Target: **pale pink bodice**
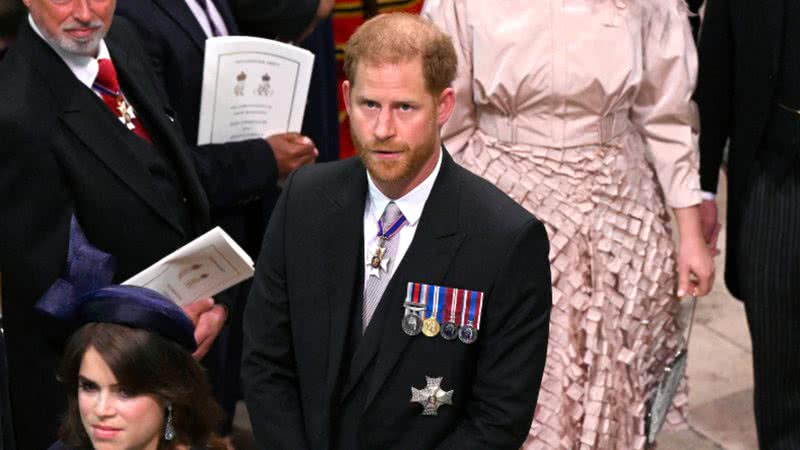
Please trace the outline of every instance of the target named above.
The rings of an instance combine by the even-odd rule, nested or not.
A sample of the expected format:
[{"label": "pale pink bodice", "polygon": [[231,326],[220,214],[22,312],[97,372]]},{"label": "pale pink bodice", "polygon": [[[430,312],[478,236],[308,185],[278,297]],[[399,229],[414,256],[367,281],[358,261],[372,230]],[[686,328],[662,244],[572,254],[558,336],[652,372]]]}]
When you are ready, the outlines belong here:
[{"label": "pale pink bodice", "polygon": [[627,133],[637,133],[662,185],[668,206],[681,207],[700,203],[696,138],[698,130],[695,108],[691,100],[696,74],[696,54],[684,8],[680,0],[427,0],[422,13],[452,36],[459,57],[459,69],[455,85],[457,99],[455,112],[442,131],[449,151],[456,155],[474,145],[498,146],[520,152],[532,147],[563,148],[602,145],[620,145]]}]

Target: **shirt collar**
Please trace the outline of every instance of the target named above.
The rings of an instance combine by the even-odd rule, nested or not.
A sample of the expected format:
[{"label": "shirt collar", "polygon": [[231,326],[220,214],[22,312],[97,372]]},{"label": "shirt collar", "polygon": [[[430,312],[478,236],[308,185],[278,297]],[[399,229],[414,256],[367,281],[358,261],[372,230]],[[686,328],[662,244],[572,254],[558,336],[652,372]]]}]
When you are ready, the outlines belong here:
[{"label": "shirt collar", "polygon": [[100,41],[98,54],[98,58],[67,52],[50,42],[43,34],[29,14],[28,19],[30,25],[36,34],[40,36],[62,59],[80,82],[91,89],[97,76],[99,70],[98,59],[111,59],[110,54],[106,45],[104,39]]},{"label": "shirt collar", "polygon": [[442,158],[441,149],[438,155],[438,160],[432,172],[417,186],[401,198],[393,200],[389,198],[381,192],[367,171],[369,206],[369,213],[374,219],[377,222],[390,201],[394,201],[406,219],[409,225],[416,226],[420,218],[426,202],[431,192],[436,179],[441,167]]}]

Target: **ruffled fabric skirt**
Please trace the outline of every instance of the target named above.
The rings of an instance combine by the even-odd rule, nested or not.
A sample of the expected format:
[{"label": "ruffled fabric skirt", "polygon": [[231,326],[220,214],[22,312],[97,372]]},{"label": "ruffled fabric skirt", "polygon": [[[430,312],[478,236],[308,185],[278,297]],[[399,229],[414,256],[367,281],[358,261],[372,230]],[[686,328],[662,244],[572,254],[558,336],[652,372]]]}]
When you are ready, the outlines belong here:
[{"label": "ruffled fabric skirt", "polygon": [[[677,283],[672,235],[662,193],[655,180],[654,172],[644,158],[644,143],[636,133],[626,133],[609,144],[559,149],[497,143],[478,134],[464,152],[454,156],[459,163],[495,184],[545,223],[549,237],[553,292],[548,354],[535,417],[524,449],[644,449],[646,405],[662,375],[664,367],[672,360],[681,340],[677,320],[679,305],[673,294]],[[687,407],[686,382],[682,382],[666,421],[673,425],[684,424]]]}]

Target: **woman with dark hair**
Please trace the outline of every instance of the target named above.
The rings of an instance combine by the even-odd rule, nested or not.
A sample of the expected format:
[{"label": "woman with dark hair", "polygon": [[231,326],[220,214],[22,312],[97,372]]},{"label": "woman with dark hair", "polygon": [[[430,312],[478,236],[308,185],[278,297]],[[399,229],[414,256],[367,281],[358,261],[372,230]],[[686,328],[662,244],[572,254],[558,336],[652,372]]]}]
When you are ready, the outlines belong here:
[{"label": "woman with dark hair", "polygon": [[179,307],[158,293],[148,289],[130,286],[111,286],[83,294],[67,312],[59,314],[80,327],[69,339],[58,376],[68,391],[68,408],[59,433],[61,441],[52,446],[50,450],[114,449],[119,450],[223,450],[227,446],[212,433],[222,413],[213,399],[204,373],[191,354],[196,347],[192,323]]}]

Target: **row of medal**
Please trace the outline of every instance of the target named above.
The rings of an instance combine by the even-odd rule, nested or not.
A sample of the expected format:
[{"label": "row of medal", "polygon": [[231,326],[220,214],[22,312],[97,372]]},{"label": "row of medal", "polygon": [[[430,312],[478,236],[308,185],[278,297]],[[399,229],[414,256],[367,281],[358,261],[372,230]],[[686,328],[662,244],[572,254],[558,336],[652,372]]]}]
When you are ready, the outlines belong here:
[{"label": "row of medal", "polygon": [[447,340],[453,340],[457,338],[465,344],[471,344],[477,340],[483,306],[484,292],[418,283],[409,282],[404,306],[405,312],[402,322],[402,330],[411,337],[421,333],[429,337],[440,335]]}]

